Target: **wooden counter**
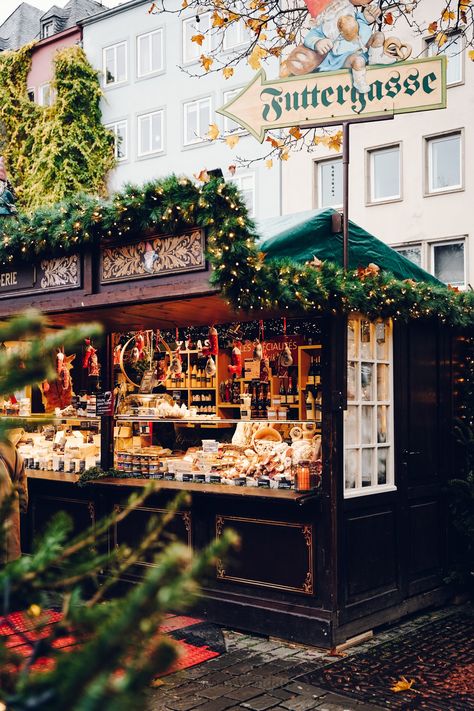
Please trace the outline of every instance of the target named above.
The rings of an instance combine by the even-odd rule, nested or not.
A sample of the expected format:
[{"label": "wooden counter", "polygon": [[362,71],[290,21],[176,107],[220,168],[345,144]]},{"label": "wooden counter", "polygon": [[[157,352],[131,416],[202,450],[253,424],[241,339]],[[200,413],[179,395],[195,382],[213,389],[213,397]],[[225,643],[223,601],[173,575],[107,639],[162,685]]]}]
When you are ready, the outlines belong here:
[{"label": "wooden counter", "polygon": [[[291,500],[296,501],[299,494],[293,490],[275,489],[269,489],[254,487],[240,487],[222,484],[203,484],[188,482],[171,481],[136,478],[105,478],[98,480],[90,480],[87,484],[123,487],[144,487],[153,482],[157,492],[161,490],[170,490],[185,491],[218,495],[228,495],[233,496]],[[76,474],[52,471],[36,470],[26,470],[27,478],[66,483],[77,483],[80,477]]]}]

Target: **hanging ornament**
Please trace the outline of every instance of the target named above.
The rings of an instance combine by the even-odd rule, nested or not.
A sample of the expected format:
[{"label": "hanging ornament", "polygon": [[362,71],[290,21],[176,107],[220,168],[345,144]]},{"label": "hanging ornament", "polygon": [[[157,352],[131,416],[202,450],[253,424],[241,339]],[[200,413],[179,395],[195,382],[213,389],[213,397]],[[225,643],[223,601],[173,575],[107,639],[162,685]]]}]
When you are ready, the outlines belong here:
[{"label": "hanging ornament", "polygon": [[293,363],[293,358],[288,344],[286,343],[283,350],[280,355],[280,364],[283,368],[287,368],[291,366]]},{"label": "hanging ornament", "polygon": [[120,356],[122,348],[122,344],[120,343],[115,346],[113,353],[113,362],[114,366],[120,364]]},{"label": "hanging ornament", "polygon": [[270,372],[270,368],[269,359],[265,357],[261,359],[260,366],[260,381],[263,382],[268,382],[269,380]]},{"label": "hanging ornament", "polygon": [[228,367],[229,374],[236,375],[240,377],[242,373],[242,356],[241,349],[242,345],[240,341],[235,341],[232,349],[231,356],[231,363]]},{"label": "hanging ornament", "polygon": [[261,360],[263,356],[263,348],[261,343],[257,338],[254,342],[254,344],[253,357],[259,360]]},{"label": "hanging ornament", "polygon": [[202,350],[204,356],[208,356],[210,355],[214,356],[218,354],[218,334],[217,330],[214,326],[210,326],[208,334],[208,341]]},{"label": "hanging ornament", "polygon": [[88,370],[88,376],[92,378],[98,378],[100,369],[100,366],[98,361],[97,350],[92,346],[91,339],[87,338],[85,339],[86,347],[83,362],[83,368]]},{"label": "hanging ornament", "polygon": [[174,375],[180,375],[182,372],[182,359],[179,348],[178,348],[172,352],[171,360],[169,368],[169,372]]},{"label": "hanging ornament", "polygon": [[212,377],[215,375],[217,368],[216,369],[216,364],[211,354],[209,356],[206,363],[205,369],[205,373],[208,377]]}]

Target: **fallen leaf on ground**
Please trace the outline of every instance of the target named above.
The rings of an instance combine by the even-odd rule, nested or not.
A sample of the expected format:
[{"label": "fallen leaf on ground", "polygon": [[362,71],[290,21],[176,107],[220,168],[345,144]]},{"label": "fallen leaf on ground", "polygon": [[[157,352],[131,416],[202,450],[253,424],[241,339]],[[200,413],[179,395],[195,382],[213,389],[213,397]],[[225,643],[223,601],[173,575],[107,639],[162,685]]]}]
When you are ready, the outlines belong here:
[{"label": "fallen leaf on ground", "polygon": [[411,678],[409,682],[406,677],[402,676],[390,689],[394,692],[399,692],[406,691],[411,689],[415,681],[415,680]]}]

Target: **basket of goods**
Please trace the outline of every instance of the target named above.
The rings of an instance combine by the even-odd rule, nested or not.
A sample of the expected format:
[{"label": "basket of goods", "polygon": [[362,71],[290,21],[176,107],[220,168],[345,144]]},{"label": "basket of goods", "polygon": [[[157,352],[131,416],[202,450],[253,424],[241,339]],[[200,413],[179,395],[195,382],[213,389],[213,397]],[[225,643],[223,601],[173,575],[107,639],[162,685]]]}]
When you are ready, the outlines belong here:
[{"label": "basket of goods", "polygon": [[276,445],[282,441],[281,435],[277,430],[272,427],[267,425],[263,425],[254,432],[252,439],[252,446],[256,453],[260,455],[268,453],[272,451]]}]

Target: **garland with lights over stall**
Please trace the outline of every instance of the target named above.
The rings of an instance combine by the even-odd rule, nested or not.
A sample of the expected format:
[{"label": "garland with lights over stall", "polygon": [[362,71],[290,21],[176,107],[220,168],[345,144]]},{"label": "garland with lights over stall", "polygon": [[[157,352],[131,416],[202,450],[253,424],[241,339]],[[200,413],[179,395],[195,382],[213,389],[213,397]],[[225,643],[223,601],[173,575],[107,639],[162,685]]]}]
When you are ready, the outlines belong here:
[{"label": "garland with lights over stall", "polygon": [[[176,176],[127,188],[106,200],[80,194],[68,201],[2,220],[0,227],[0,317],[6,318],[35,301],[56,328],[75,323],[101,321],[106,335],[102,343],[88,337],[78,353],[54,353],[57,378],[0,406],[1,413],[31,415],[31,426],[18,433],[18,446],[27,463],[31,505],[25,527],[25,548],[55,510],[68,510],[78,530],[94,522],[97,515],[121,508],[127,494],[154,479],[157,491],[128,524],[117,524],[108,545],[137,542],[150,519],[179,490],[189,490],[190,502],[174,516],[173,533],[195,549],[232,527],[241,537],[240,551],[228,560],[219,560],[206,585],[200,610],[215,622],[329,648],[381,623],[447,600],[452,592],[445,580],[451,564],[443,487],[456,473],[455,415],[466,417],[466,401],[458,401],[464,379],[461,353],[472,340],[474,294],[450,289],[355,224],[350,225],[349,271],[342,270],[342,237],[334,210],[315,211],[252,222],[236,186],[202,173],[198,182]],[[127,581],[138,580],[149,561],[141,559]]]}]

